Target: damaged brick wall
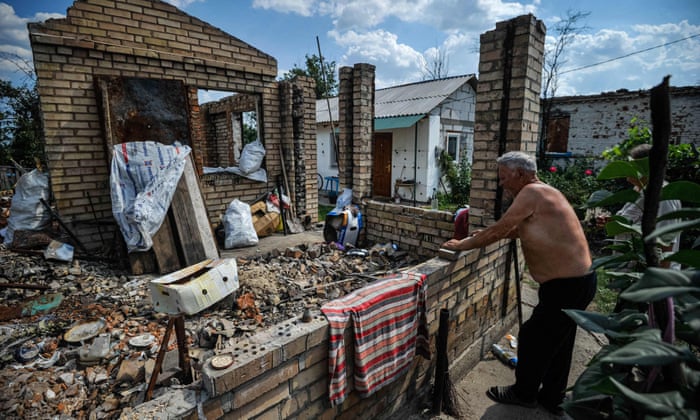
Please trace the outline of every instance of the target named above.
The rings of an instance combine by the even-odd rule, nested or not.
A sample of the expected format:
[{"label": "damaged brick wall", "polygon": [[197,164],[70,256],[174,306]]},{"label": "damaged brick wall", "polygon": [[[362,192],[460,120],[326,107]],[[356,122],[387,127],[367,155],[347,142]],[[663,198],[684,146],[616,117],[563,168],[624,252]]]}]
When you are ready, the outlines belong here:
[{"label": "damaged brick wall", "polygon": [[[55,202],[61,216],[88,248],[95,249],[105,245],[94,219],[112,221],[109,182],[110,155],[105,146],[105,128],[94,82],[100,76],[179,80],[187,87],[193,157],[199,172],[209,152],[196,93],[200,89],[248,93],[261,97],[261,114],[258,121],[267,151],[265,164],[270,182],[260,183],[234,176],[219,176],[200,180],[210,220],[217,221],[231,199],[251,200],[270,190],[281,171],[278,148],[291,134],[282,131],[276,59],[163,1],[144,2],[140,0],[77,0],[67,11],[66,18],[28,24],[44,123],[46,151]],[[309,133],[299,140],[312,145],[302,151],[307,162],[315,158],[315,138]],[[315,185],[306,200],[307,212],[316,210]],[[315,169],[310,165],[308,178],[315,177]],[[313,93],[307,101],[313,103]],[[88,196],[94,205],[94,214]]]},{"label": "damaged brick wall", "polygon": [[286,163],[286,171],[290,190],[289,194],[295,203],[300,218],[306,215],[316,218],[318,207],[318,190],[316,184],[317,163],[316,157],[315,92],[315,83],[312,78],[299,76],[292,80],[280,83],[280,91],[282,115],[281,123],[284,132],[292,134],[283,140],[282,145]]},{"label": "damaged brick wall", "polygon": [[[601,153],[627,139],[634,118],[648,125],[650,124],[650,90],[630,91],[623,90],[597,95],[559,97],[552,99],[552,115],[568,119],[568,146],[566,151],[570,152],[575,156],[600,157]],[[671,144],[700,144],[700,121],[697,117],[700,113],[700,87],[670,87],[671,128],[670,139]]]},{"label": "damaged brick wall", "polygon": [[[379,390],[369,398],[363,399],[353,390],[339,407],[331,407],[328,398],[328,371],[329,327],[325,318],[318,312],[309,323],[294,319],[243,340],[233,348],[234,365],[222,370],[216,370],[205,364],[202,381],[212,397],[202,405],[206,418],[389,418],[402,411],[416,412],[418,405],[430,395],[436,357],[427,360],[417,355],[408,371],[395,382]],[[484,249],[465,252],[453,262],[435,258],[414,267],[413,271],[426,275],[428,288],[427,319],[433,357],[441,308],[450,310],[450,332],[448,343],[451,376],[457,379],[477,363],[493,342],[497,341],[517,319],[515,282],[505,278],[504,256],[508,242],[502,241]],[[413,221],[420,230],[432,229],[431,219],[417,217]],[[369,201],[366,212],[390,211],[383,203]],[[352,378],[352,348],[347,348],[348,366],[347,377]],[[506,316],[502,316],[503,294],[508,289]],[[375,232],[376,223],[369,223],[370,235],[382,235],[383,231]],[[352,343],[349,329],[344,342]]]}]

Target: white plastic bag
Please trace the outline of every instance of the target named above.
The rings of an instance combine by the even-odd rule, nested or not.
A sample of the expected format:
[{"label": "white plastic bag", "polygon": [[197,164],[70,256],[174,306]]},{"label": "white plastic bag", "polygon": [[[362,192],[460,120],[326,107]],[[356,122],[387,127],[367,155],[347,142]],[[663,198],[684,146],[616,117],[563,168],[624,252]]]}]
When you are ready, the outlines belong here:
[{"label": "white plastic bag", "polygon": [[49,179],[47,174],[35,169],[20,177],[15,188],[15,193],[13,197],[8,220],[8,225],[4,235],[4,244],[9,245],[12,243],[15,230],[41,230],[49,224],[51,216],[45,206],[41,203],[40,199],[48,200],[49,194]]},{"label": "white plastic bag", "polygon": [[238,167],[242,174],[246,175],[256,171],[261,168],[262,161],[266,153],[264,145],[260,141],[258,138],[256,140],[245,145],[242,151]]},{"label": "white plastic bag", "polygon": [[224,216],[223,221],[225,233],[225,248],[228,249],[256,245],[258,242],[258,237],[252,219],[251,211],[249,205],[235,198],[229,205]]},{"label": "white plastic bag", "polygon": [[339,212],[343,210],[347,206],[352,205],[352,189],[344,188],[342,193],[338,196],[334,210]]}]

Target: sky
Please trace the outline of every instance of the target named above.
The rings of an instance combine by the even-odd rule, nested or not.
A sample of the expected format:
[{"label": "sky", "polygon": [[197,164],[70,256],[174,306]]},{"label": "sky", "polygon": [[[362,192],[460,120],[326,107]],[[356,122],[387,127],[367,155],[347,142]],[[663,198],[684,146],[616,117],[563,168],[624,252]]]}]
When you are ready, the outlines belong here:
[{"label": "sky", "polygon": [[[305,68],[305,55],[321,54],[326,62],[335,62],[337,68],[363,62],[376,65],[375,86],[381,88],[424,80],[427,68],[438,50],[443,56],[447,76],[478,74],[479,38],[482,33],[495,29],[496,23],[529,13],[542,20],[547,28],[546,49],[552,48],[556,41],[556,26],[570,13],[589,13],[577,23],[580,28],[558,60],[561,64],[555,96],[586,95],[625,89],[632,90],[648,89],[658,84],[669,74],[671,86],[700,86],[700,0],[585,0],[538,0],[522,2],[506,2],[499,0],[166,0],[185,12],[210,24],[276,58],[280,77],[294,66]],[[17,63],[32,63],[26,23],[63,17],[73,2],[69,0],[0,0],[0,78],[11,81],[16,85],[26,83],[26,78]]]}]

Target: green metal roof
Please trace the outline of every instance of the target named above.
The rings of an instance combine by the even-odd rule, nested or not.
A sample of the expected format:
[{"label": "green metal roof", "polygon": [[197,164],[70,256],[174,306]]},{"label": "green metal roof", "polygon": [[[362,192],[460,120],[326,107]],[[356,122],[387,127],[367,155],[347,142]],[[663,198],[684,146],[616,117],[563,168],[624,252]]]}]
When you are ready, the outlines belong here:
[{"label": "green metal roof", "polygon": [[395,117],[381,118],[374,118],[374,130],[385,130],[410,127],[425,116],[425,113],[420,115],[402,116]]}]

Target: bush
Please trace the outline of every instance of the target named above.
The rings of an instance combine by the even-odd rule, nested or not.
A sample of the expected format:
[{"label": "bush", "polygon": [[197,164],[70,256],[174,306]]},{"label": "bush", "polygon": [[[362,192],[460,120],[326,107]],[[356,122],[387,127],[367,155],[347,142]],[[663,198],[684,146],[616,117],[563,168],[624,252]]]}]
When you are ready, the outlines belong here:
[{"label": "bush", "polygon": [[439,166],[443,176],[445,179],[450,190],[450,193],[438,194],[438,198],[441,206],[456,207],[460,207],[469,203],[470,190],[471,186],[471,166],[464,155],[460,159],[459,163],[455,163],[446,151],[442,151],[439,158]]},{"label": "bush", "polygon": [[554,165],[538,170],[538,178],[542,181],[561,191],[578,214],[581,220],[585,212],[583,208],[591,194],[601,188],[601,186],[595,175],[595,171],[592,159],[577,159],[573,163],[565,167]]}]

